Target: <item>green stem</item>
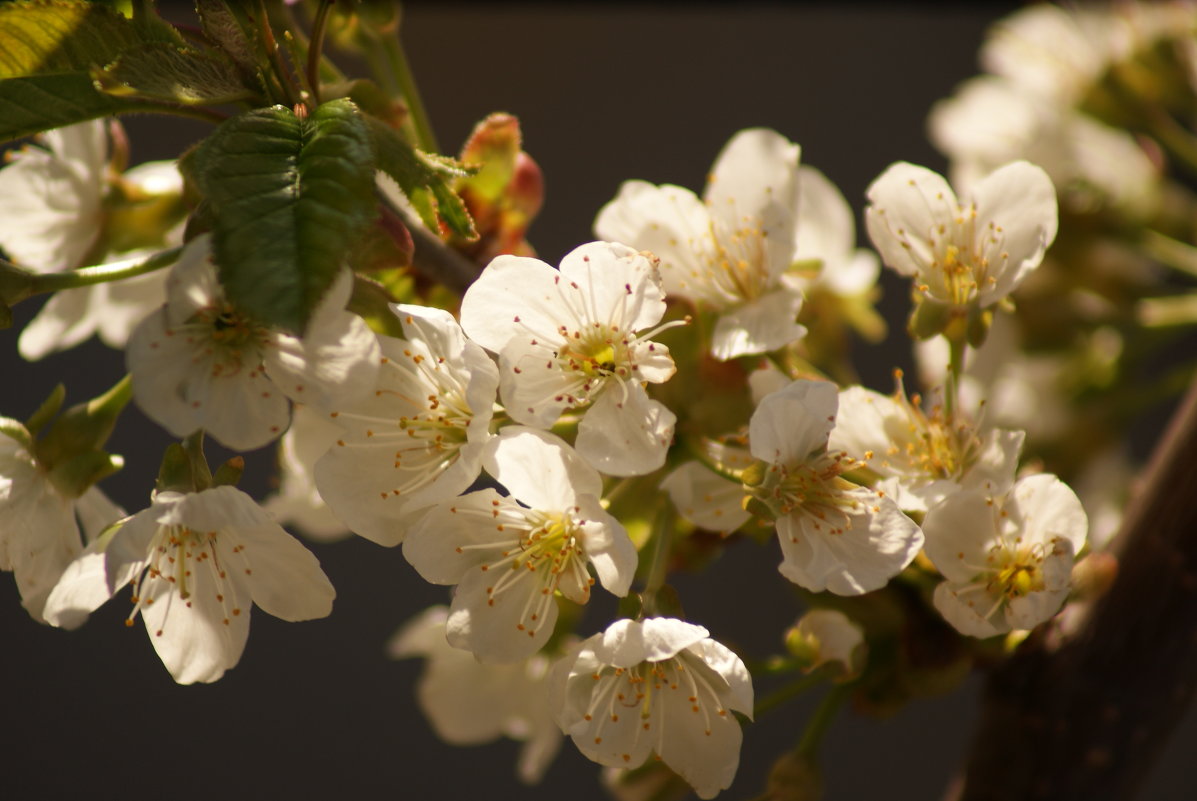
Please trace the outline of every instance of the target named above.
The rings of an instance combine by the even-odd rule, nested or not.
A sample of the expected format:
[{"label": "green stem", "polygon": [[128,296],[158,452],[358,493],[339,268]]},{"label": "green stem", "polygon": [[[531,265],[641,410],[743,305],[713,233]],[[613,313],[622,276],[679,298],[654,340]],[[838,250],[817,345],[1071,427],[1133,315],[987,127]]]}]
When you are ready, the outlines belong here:
[{"label": "green stem", "polygon": [[392,36],[388,36],[382,40],[383,50],[389,65],[391,74],[397,82],[399,90],[408,106],[416,137],[416,145],[427,152],[440,153],[439,147],[431,126],[428,115],[397,32]]},{"label": "green stem", "polygon": [[1197,277],[1197,249],[1191,245],[1154,230],[1146,230],[1138,243],[1140,250],[1153,259],[1163,264],[1193,277]]},{"label": "green stem", "polygon": [[668,566],[676,518],[673,506],[666,496],[662,496],[654,525],[654,538],[650,565],[644,590],[641,594],[645,616],[656,613],[656,595],[664,584],[668,574]]},{"label": "green stem", "polygon": [[57,291],[87,286],[129,278],[158,270],[171,265],[177,260],[182,250],[181,246],[162,251],[142,261],[126,260],[109,264],[86,267],[75,270],[58,273],[40,274],[33,277],[30,295]]},{"label": "green stem", "polygon": [[[816,670],[789,683],[758,700],[754,707],[754,720],[758,720],[763,715],[781,706],[815,686],[827,680],[827,674],[821,670]],[[804,733],[804,742],[806,737]]]},{"label": "green stem", "polygon": [[966,344],[963,339],[949,338],[950,356],[947,376],[945,383],[945,409],[948,421],[955,420],[955,414],[958,398],[958,391],[964,367],[964,356]]},{"label": "green stem", "polygon": [[851,685],[847,684],[833,686],[824,697],[808,722],[801,739],[795,750],[797,754],[810,758],[815,756],[824,736],[838,713],[840,707],[849,694]]},{"label": "green stem", "polygon": [[294,107],[300,104],[300,90],[282,58],[280,46],[275,38],[267,9],[263,0],[259,0],[258,7],[260,24],[259,28],[264,46],[277,82],[287,101],[287,105]]},{"label": "green stem", "polygon": [[320,65],[322,54],[323,43],[328,17],[331,7],[331,0],[321,0],[312,24],[311,36],[308,46],[306,73],[314,104],[319,105],[321,101],[320,96]]}]

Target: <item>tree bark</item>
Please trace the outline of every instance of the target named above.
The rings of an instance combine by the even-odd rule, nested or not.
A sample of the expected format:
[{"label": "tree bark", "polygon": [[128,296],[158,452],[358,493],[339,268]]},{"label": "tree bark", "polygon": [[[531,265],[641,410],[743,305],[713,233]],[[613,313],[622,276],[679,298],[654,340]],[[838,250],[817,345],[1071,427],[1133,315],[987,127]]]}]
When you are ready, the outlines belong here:
[{"label": "tree bark", "polygon": [[980,721],[966,769],[960,801],[992,801],[1014,799],[1052,799],[1056,801],[1132,800],[1190,701],[1197,683],[1197,383],[1193,384],[1153,455],[1142,490],[1129,508],[1115,546],[1119,559],[1118,576],[1073,637],[1055,645],[1046,637],[1031,638],[988,679]]}]

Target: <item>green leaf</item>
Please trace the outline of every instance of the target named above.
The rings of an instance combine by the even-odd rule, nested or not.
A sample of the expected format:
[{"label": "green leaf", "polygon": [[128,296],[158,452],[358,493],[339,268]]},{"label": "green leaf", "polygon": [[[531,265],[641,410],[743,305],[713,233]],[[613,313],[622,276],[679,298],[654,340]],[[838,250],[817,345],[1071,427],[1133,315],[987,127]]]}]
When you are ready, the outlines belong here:
[{"label": "green leaf", "polygon": [[475,172],[450,158],[425,154],[404,141],[397,131],[374,118],[367,118],[378,162],[378,167],[395,180],[430,229],[439,233],[442,225],[454,234],[467,240],[476,240],[478,235],[465,205],[448,183],[449,179],[467,176]]},{"label": "green leaf", "polygon": [[139,97],[191,105],[228,103],[253,97],[258,93],[244,83],[239,72],[229,61],[217,56],[160,42],[142,45],[126,52],[110,65],[92,71],[92,76],[101,90],[109,95]]},{"label": "green leaf", "polygon": [[0,79],[70,72],[86,72],[92,65],[109,63],[124,50],[143,41],[140,32],[129,20],[105,7],[83,2],[67,2],[59,0],[42,0],[31,2],[13,2],[0,5]]},{"label": "green leaf", "polygon": [[97,91],[87,73],[62,73],[56,74],[0,80],[0,143],[27,136],[46,130],[113,114],[159,110],[159,107],[132,99],[111,97]]},{"label": "green leaf", "polygon": [[252,110],[226,121],[194,151],[192,171],[213,212],[214,253],[221,281],[232,302],[261,322],[297,332],[304,330],[313,310],[335,278],[345,256],[375,216],[374,163],[369,134],[355,105],[345,99],[322,104],[306,119],[281,106]]},{"label": "green leaf", "polygon": [[222,0],[196,0],[196,10],[201,22],[202,31],[215,43],[249,76],[256,75],[257,65],[252,46],[237,18]]},{"label": "green leaf", "polygon": [[174,30],[156,18],[135,23],[105,7],[85,2],[68,2],[64,0],[22,0],[0,4],[0,143],[40,131],[116,113],[158,110],[130,99],[109,97],[94,89],[89,69],[112,62],[124,51],[150,41],[182,41]]}]

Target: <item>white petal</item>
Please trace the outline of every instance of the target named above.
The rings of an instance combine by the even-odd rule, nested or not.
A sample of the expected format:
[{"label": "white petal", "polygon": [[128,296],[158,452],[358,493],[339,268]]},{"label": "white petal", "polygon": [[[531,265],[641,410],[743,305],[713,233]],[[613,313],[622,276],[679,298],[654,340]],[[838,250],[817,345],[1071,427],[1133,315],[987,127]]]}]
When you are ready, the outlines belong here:
[{"label": "white petal", "polygon": [[659,187],[642,181],[628,181],[622,184],[618,196],[601,209],[594,226],[596,236],[604,240],[623,243],[643,251],[651,251],[659,260],[659,268],[663,287],[668,294],[696,299],[689,287],[691,276],[714,258],[714,242],[710,235],[710,215],[705,205],[693,192],[677,186],[665,185]]},{"label": "white petal", "polygon": [[985,618],[984,614],[997,607],[996,600],[977,585],[962,584],[946,581],[936,587],[933,597],[933,603],[946,621],[963,634],[979,638],[991,637],[1009,630],[1008,625],[998,616],[994,616],[996,620],[1002,623],[1000,628],[992,621]]},{"label": "white petal", "polygon": [[725,534],[733,532],[748,521],[752,516],[741,506],[746,494],[741,484],[722,477],[698,462],[687,462],[669,474],[661,483],[661,488],[669,493],[671,500],[681,516],[701,528]]},{"label": "white petal", "polygon": [[297,540],[276,524],[236,529],[236,537],[245,547],[242,555],[252,567],[252,575],[247,577],[254,603],[273,616],[289,621],[299,621],[323,618],[331,613],[335,590],[313,554]]},{"label": "white petal", "polygon": [[1027,162],[1014,162],[994,172],[978,185],[975,192],[977,214],[976,227],[979,251],[987,254],[991,265],[1003,264],[1004,268],[994,276],[997,280],[993,287],[980,287],[980,303],[987,305],[1009,294],[1041,261],[1046,248],[1054,241],[1059,223],[1055,190],[1050,178],[1042,169]]},{"label": "white petal", "polygon": [[[507,518],[504,513],[514,505],[492,489],[483,489],[442,503],[429,509],[407,533],[402,544],[404,557],[426,581],[438,584],[457,584],[469,572],[502,560],[502,552],[518,546],[519,532],[504,533],[498,528]],[[488,543],[503,543],[486,548]],[[491,518],[495,511],[500,516]],[[521,516],[517,506],[515,514]]]},{"label": "white petal", "polygon": [[664,463],[668,448],[673,438],[676,415],[661,403],[649,398],[643,387],[633,381],[606,386],[598,399],[587,411],[578,427],[577,450],[589,463],[604,473],[618,476],[643,475],[659,469]]},{"label": "white petal", "polygon": [[579,516],[585,521],[582,527],[583,549],[589,562],[593,565],[598,579],[606,590],[619,597],[625,596],[628,592],[638,566],[637,551],[626,530],[615,518],[604,511],[599,504],[596,496],[580,498]]},{"label": "white petal", "polygon": [[757,128],[738,132],[727,144],[716,159],[704,197],[714,217],[724,221],[734,230],[747,228],[763,232],[768,274],[775,277],[788,269],[793,259],[794,229],[799,203],[798,167],[801,148],[772,130]]},{"label": "white petal", "polygon": [[890,498],[883,498],[864,488],[845,491],[845,501],[855,501],[855,507],[842,503],[836,507],[802,508],[778,520],[776,526],[784,557],[778,571],[799,585],[814,592],[826,590],[839,595],[858,595],[881,588],[911,562],[924,543],[924,537],[917,524],[904,515]]},{"label": "white petal", "polygon": [[720,314],[712,336],[711,351],[716,359],[725,360],[741,356],[760,354],[779,349],[799,340],[806,335],[806,328],[795,321],[802,304],[801,295],[783,287],[730,311]]},{"label": "white petal", "polygon": [[[500,592],[498,583],[504,576],[478,570],[468,572],[457,587],[446,628],[449,644],[471,651],[483,662],[512,662],[528,658],[543,647],[552,633],[558,614],[557,603],[551,594],[541,595],[542,585],[532,573],[519,577]],[[536,620],[531,620],[530,610],[535,610]]]},{"label": "white petal", "polygon": [[1050,543],[1058,539],[1069,543],[1073,554],[1077,554],[1085,543],[1088,526],[1088,521],[1083,506],[1074,492],[1054,475],[1040,474],[1024,478],[1016,483],[1006,503],[1006,507],[1011,516],[1021,521],[1023,536],[1026,542]]},{"label": "white petal", "polygon": [[[742,737],[740,724],[728,710],[712,709],[708,697],[700,693],[697,702],[692,702],[689,688],[671,685],[663,688],[655,702],[660,724],[666,728],[660,737],[658,747],[662,760],[692,786],[699,798],[710,799],[731,785],[738,767]],[[687,662],[688,670],[700,670],[693,662]]]},{"label": "white petal", "polygon": [[[580,246],[563,257],[560,269],[562,280],[576,284],[580,290],[577,302],[585,302],[588,306],[579,307],[585,311],[577,314],[577,320],[617,325],[624,332],[634,332],[656,325],[663,316],[666,306],[659,272],[650,260],[627,245],[608,242],[592,242]],[[563,291],[563,296],[569,299],[569,294]]]},{"label": "white petal", "polygon": [[602,663],[618,667],[630,667],[645,661],[659,661],[673,657],[680,651],[709,636],[709,632],[703,627],[672,618],[658,618],[635,621],[624,619],[616,620],[603,632],[601,637],[590,645],[595,657]]},{"label": "white petal", "polygon": [[752,415],[749,428],[750,450],[754,457],[773,464],[796,464],[804,462],[812,452],[825,446],[836,419],[838,396],[836,386],[832,382],[800,379],[793,382],[783,389],[764,397]]},{"label": "white petal", "polygon": [[927,539],[925,547],[927,556],[948,580],[959,583],[970,583],[978,573],[977,566],[985,564],[985,556],[993,545],[997,543],[999,534],[995,520],[998,511],[988,495],[980,490],[962,490],[951,495],[928,511],[923,522],[923,530]]},{"label": "white petal", "polygon": [[741,712],[752,720],[754,694],[751,675],[741,659],[727,647],[712,639],[705,639],[689,646],[686,650],[698,658],[716,673],[727,685],[725,701],[728,708]]},{"label": "white petal", "polygon": [[844,196],[824,174],[814,167],[803,165],[799,170],[799,189],[798,218],[795,232],[796,244],[793,260],[800,261],[816,259],[828,264],[839,264],[850,258],[856,242],[853,213]]},{"label": "white petal", "polygon": [[554,435],[534,429],[518,426],[503,429],[500,434],[489,442],[483,457],[483,467],[518,500],[530,508],[544,510],[565,510],[575,505],[579,495],[602,495],[602,477],[566,443]]},{"label": "white petal", "polygon": [[501,352],[513,338],[538,339],[544,342],[558,341],[557,326],[567,323],[563,316],[562,299],[558,286],[561,276],[557,270],[537,259],[504,255],[493,260],[466,291],[461,304],[461,325],[467,336],[483,347],[496,353]]},{"label": "white petal", "polygon": [[97,287],[83,287],[60,291],[51,296],[39,312],[22,331],[18,343],[18,348],[23,358],[32,361],[40,359],[52,352],[68,349],[77,345],[89,338],[95,330],[97,321],[89,308]]},{"label": "white petal", "polygon": [[953,226],[957,211],[957,198],[944,178],[931,170],[901,161],[892,165],[869,186],[867,196],[871,205],[866,210],[866,224],[869,236],[885,263],[903,275],[912,276],[926,268],[935,257],[927,239],[940,225]]},{"label": "white petal", "polygon": [[[1063,606],[1071,588],[1066,587],[1055,591],[1046,589],[1028,593],[1023,596],[1010,599],[1005,609],[1005,618],[1010,628],[1029,630],[1054,616]],[[1072,554],[1061,555],[1061,559],[1069,568],[1072,563]]]}]

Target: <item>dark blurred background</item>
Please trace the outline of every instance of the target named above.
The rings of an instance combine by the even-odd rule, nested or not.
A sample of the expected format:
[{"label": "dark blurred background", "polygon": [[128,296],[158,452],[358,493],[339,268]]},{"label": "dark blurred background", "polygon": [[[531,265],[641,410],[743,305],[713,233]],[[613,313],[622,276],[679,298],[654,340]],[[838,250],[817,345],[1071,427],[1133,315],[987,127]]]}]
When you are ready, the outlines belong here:
[{"label": "dark blurred background", "polygon": [[[771,126],[803,146],[803,161],[820,168],[840,187],[860,217],[865,186],[894,160],[909,160],[943,171],[946,162],[926,143],[923,120],[931,104],[977,70],[976,52],[986,26],[1015,8],[1014,4],[862,4],[554,5],[418,3],[405,8],[403,37],[443,149],[455,153],[476,121],[492,111],[510,111],[522,120],[526,148],[545,171],[547,204],[528,237],[549,263],[589,238],[594,214],[630,177],[700,189],[715,154],[734,131],[751,126]],[[140,624],[127,630],[123,595],[72,634],[39,625],[27,618],[10,577],[0,576],[0,634],[6,642],[0,684],[9,688],[0,723],[0,798],[17,800],[157,796],[184,799],[228,798],[599,799],[598,769],[566,742],[542,785],[524,788],[513,777],[517,743],[457,749],[439,743],[413,702],[420,661],[388,662],[383,643],[400,624],[430,604],[447,602],[447,590],[425,584],[395,550],[354,539],[313,547],[339,592],[333,615],[324,621],[288,625],[257,611],[241,664],[212,686],[177,687],[159,662]],[[824,746],[827,801],[939,799],[968,746],[981,681],[974,676],[952,695],[917,703],[884,722],[845,714],[833,727]],[[676,582],[690,618],[744,655],[768,653],[802,609],[777,569],[777,547],[741,542],[705,574]],[[15,327],[0,333],[0,415],[25,418],[59,380],[66,380],[69,403],[96,395],[123,374],[123,356],[95,342],[27,366],[15,355],[17,334],[38,304],[18,306]],[[102,486],[131,512],[144,507],[167,435],[130,408],[113,437],[111,449],[126,456],[127,468]],[[796,742],[815,699],[804,700],[747,727],[738,781],[721,798],[757,796],[773,759]],[[1197,796],[1191,758],[1197,733],[1192,714],[1141,796],[1154,801],[1186,801]],[[206,132],[199,124],[154,117],[127,120],[135,162],[172,157]],[[888,392],[892,367],[910,363],[899,336],[891,347],[857,350],[864,382]],[[250,456],[242,487],[260,498],[268,488],[274,459],[266,448]],[[899,332],[906,311],[905,288],[886,274],[882,307]],[[581,625],[585,634],[597,629],[611,609],[598,603]]]}]

